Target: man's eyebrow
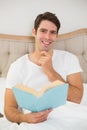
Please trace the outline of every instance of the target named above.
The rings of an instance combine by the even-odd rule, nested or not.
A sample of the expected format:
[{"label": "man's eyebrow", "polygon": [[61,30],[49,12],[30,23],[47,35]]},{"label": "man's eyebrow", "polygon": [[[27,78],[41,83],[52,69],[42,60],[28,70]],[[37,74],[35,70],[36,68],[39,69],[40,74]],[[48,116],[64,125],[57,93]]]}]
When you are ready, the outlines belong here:
[{"label": "man's eyebrow", "polygon": [[[43,28],[38,29],[41,30],[47,31],[49,29]],[[57,31],[55,30],[50,30],[50,32],[57,33]]]},{"label": "man's eyebrow", "polygon": [[45,28],[41,28],[38,30],[48,30]]}]

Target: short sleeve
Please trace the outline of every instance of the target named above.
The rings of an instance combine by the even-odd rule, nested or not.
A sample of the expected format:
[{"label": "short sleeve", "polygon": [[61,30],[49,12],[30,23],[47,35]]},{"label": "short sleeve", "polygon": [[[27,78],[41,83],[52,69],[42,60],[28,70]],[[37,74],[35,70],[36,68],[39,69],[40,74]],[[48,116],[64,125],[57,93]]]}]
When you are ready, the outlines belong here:
[{"label": "short sleeve", "polygon": [[67,64],[69,67],[67,73],[67,75],[74,74],[72,73],[82,72],[82,69],[80,65],[79,60],[76,55],[72,54],[70,56],[69,55],[67,59],[66,59],[68,64]]},{"label": "short sleeve", "polygon": [[21,81],[20,71],[19,67],[15,64],[11,64],[11,65],[8,72],[6,82],[6,88],[11,88],[15,85],[20,83]]}]

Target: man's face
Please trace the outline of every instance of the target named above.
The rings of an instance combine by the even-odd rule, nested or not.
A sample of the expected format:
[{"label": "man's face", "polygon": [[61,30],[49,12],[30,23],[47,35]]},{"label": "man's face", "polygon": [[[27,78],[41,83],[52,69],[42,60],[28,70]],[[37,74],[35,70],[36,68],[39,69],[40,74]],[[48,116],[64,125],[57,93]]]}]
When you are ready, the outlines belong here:
[{"label": "man's face", "polygon": [[55,42],[57,35],[57,28],[55,24],[47,20],[43,20],[40,24],[37,30],[37,31],[36,33],[34,29],[35,39],[36,49],[40,51],[50,51],[48,50],[52,49],[54,41]]}]

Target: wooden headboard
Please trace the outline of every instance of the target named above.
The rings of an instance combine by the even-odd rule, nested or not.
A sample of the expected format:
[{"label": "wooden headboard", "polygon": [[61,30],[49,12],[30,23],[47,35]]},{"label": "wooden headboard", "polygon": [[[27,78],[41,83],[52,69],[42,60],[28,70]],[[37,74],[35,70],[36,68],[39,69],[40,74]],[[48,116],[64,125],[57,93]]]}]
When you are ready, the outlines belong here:
[{"label": "wooden headboard", "polygon": [[[34,49],[34,37],[32,36],[18,36],[14,35],[0,34],[0,77],[6,77],[10,64],[15,60],[21,56],[27,53],[29,53],[33,51]],[[57,39],[55,45],[54,43],[54,48],[57,49],[65,50],[75,54],[79,58],[80,64],[83,70],[82,74],[83,80],[86,84],[87,82],[87,28],[82,29],[76,30],[75,31],[68,33],[59,35]]]}]

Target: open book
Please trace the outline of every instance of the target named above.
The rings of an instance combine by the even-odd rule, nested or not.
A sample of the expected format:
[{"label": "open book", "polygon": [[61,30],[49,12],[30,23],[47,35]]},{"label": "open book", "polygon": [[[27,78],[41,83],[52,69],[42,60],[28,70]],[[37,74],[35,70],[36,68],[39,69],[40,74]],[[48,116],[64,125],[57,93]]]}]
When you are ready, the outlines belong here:
[{"label": "open book", "polygon": [[19,106],[19,107],[29,110],[33,112],[37,112],[51,108],[54,108],[65,104],[67,99],[68,88],[68,84],[65,83],[58,80],[55,81],[51,83],[46,86],[45,86],[38,92],[30,87],[22,85],[23,84],[18,84],[12,88],[13,91],[17,102]]}]

